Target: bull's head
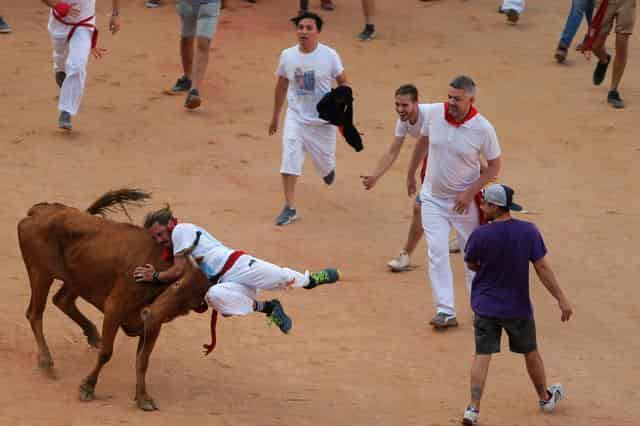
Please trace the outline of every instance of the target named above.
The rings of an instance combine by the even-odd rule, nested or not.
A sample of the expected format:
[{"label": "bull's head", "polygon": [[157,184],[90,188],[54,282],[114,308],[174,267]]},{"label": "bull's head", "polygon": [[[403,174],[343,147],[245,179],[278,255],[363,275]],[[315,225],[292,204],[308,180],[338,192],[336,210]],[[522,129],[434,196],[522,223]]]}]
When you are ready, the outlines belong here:
[{"label": "bull's head", "polygon": [[181,278],[177,281],[169,286],[158,296],[154,302],[141,311],[141,315],[146,327],[155,327],[172,320],[178,316],[187,314],[192,310],[201,313],[207,311],[207,306],[204,301],[204,297],[211,284],[202,270],[198,267],[196,259],[189,254],[187,256],[188,260]]}]

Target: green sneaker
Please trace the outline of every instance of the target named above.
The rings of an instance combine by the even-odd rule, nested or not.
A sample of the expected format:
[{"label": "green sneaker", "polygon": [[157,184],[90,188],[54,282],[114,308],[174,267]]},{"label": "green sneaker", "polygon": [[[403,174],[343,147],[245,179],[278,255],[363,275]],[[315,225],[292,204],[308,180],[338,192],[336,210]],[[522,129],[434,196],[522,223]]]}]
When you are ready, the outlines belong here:
[{"label": "green sneaker", "polygon": [[286,334],[289,332],[292,327],[292,320],[287,315],[284,311],[282,306],[279,300],[275,299],[270,302],[274,305],[272,312],[267,316],[267,322],[269,325],[273,324],[279,327],[282,332]]},{"label": "green sneaker", "polygon": [[311,289],[319,285],[325,284],[329,284],[337,282],[340,278],[340,273],[338,269],[332,268],[326,268],[316,272],[309,274],[309,284],[303,288]]}]

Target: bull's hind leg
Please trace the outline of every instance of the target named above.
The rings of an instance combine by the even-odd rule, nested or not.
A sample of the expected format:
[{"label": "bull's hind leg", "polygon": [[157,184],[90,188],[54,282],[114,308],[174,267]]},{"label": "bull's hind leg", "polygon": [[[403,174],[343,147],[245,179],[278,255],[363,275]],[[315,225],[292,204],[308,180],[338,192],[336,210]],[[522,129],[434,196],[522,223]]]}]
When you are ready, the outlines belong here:
[{"label": "bull's hind leg", "polygon": [[53,366],[53,360],[44,336],[43,329],[43,314],[46,304],[49,291],[53,281],[53,277],[45,271],[39,269],[35,267],[29,267],[28,272],[31,289],[31,298],[26,312],[26,316],[30,323],[38,348],[38,363],[39,367],[46,370],[50,370]]},{"label": "bull's hind leg", "polygon": [[151,397],[147,394],[145,378],[148,367],[149,359],[160,331],[160,325],[156,329],[149,329],[145,328],[143,335],[139,337],[138,346],[136,356],[136,394],[135,399],[139,408],[146,411],[158,410],[156,404]]},{"label": "bull's hind leg", "polygon": [[122,321],[122,317],[111,305],[108,300],[105,304],[102,332],[102,339],[99,351],[97,363],[95,367],[89,375],[82,382],[79,389],[79,398],[84,401],[89,401],[95,399],[95,388],[99,374],[102,368],[111,358],[113,351],[113,345],[119,327]]},{"label": "bull's hind leg", "polygon": [[100,344],[100,335],[95,325],[79,311],[75,303],[78,296],[72,292],[65,282],[63,285],[53,297],[53,303],[69,317],[82,328],[89,344],[97,349]]}]

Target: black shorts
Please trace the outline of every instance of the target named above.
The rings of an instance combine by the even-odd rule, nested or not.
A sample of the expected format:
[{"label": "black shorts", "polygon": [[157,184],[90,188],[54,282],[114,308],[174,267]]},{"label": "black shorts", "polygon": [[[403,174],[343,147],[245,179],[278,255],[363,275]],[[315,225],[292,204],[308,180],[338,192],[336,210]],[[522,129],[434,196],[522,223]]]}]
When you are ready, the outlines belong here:
[{"label": "black shorts", "polygon": [[491,354],[500,352],[501,331],[504,328],[509,338],[509,347],[511,352],[525,354],[533,351],[537,349],[535,323],[534,319],[510,319],[487,317],[475,315],[474,322],[474,330],[476,346],[476,354]]}]

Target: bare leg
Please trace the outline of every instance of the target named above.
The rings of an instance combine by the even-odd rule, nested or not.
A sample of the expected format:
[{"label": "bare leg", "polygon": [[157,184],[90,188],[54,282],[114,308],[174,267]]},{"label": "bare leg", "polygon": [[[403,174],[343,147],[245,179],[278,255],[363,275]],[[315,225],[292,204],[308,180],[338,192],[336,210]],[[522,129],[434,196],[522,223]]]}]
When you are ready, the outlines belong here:
[{"label": "bare leg", "polygon": [[194,37],[181,37],[180,42],[180,51],[183,69],[184,73],[189,79],[193,79],[193,69],[194,47]]},{"label": "bare leg", "polygon": [[50,370],[53,366],[53,362],[50,351],[46,342],[43,331],[43,315],[53,278],[45,272],[33,267],[28,267],[28,271],[31,288],[31,296],[29,305],[26,312],[26,316],[30,323],[38,348],[38,365],[41,369]]},{"label": "bare leg", "polygon": [[365,19],[365,24],[368,24],[373,25],[375,20],[375,0],[362,0],[362,6],[363,12]]},{"label": "bare leg", "polygon": [[528,373],[531,379],[540,400],[546,400],[550,397],[547,392],[547,387],[546,378],[543,361],[538,351],[536,350],[524,355]]},{"label": "bare leg", "polygon": [[284,174],[283,172],[282,177],[282,181],[285,200],[286,205],[295,210],[295,188],[297,181],[298,176],[289,174]]},{"label": "bare leg", "polygon": [[478,410],[479,410],[482,395],[488,373],[489,366],[491,358],[491,355],[483,354],[476,354],[471,369],[471,377],[470,384],[471,394],[470,405]]},{"label": "bare leg", "polygon": [[412,218],[411,223],[404,250],[407,254],[411,255],[422,238],[424,233],[422,225],[421,214],[421,205],[417,203],[414,203]]},{"label": "bare leg", "polygon": [[100,344],[100,336],[95,325],[79,311],[75,303],[78,296],[70,291],[67,285],[65,283],[53,297],[53,303],[70,318],[81,327],[88,341],[89,345],[98,348]]},{"label": "bare leg", "polygon": [[209,38],[203,37],[196,37],[195,59],[193,63],[192,78],[192,88],[198,90],[206,72],[209,59],[209,52],[211,41]]},{"label": "bare leg", "polygon": [[592,48],[594,55],[598,58],[601,63],[607,63],[607,54],[606,49],[604,45],[606,40],[606,35],[600,34],[596,39],[593,44]]},{"label": "bare leg", "polygon": [[145,378],[148,367],[149,359],[160,331],[160,325],[155,328],[150,330],[145,328],[144,334],[139,339],[136,358],[136,394],[135,399],[139,408],[146,411],[157,410],[157,406],[151,397],[147,394]]},{"label": "bare leg", "polygon": [[620,82],[626,66],[628,56],[629,34],[616,34],[616,38],[615,57],[613,63],[611,90],[613,91],[617,91]]}]

